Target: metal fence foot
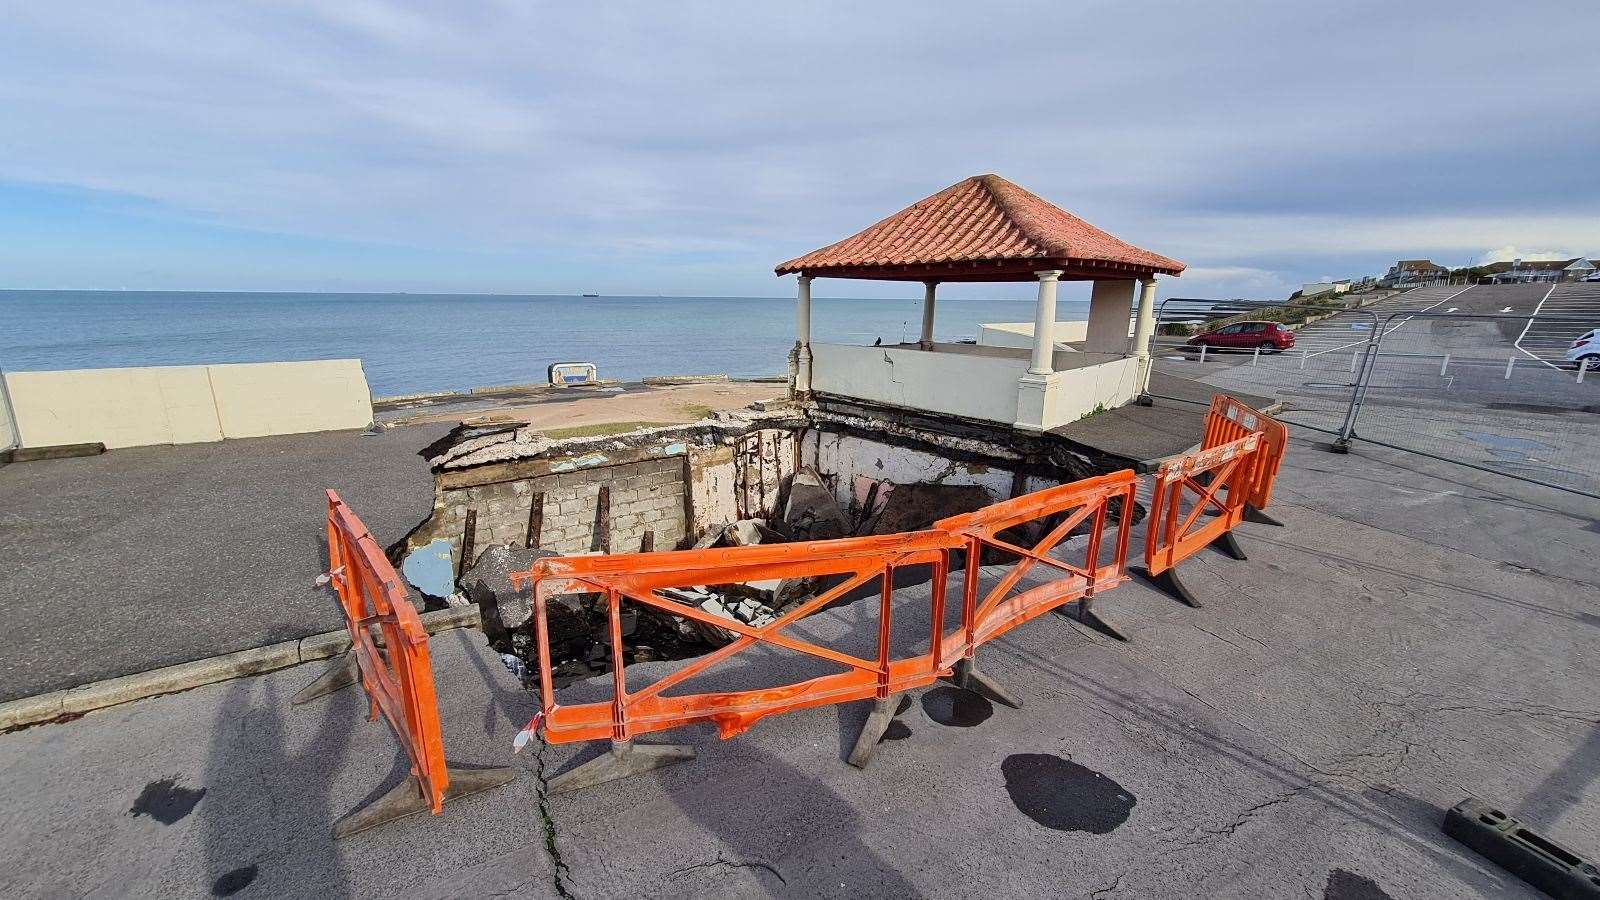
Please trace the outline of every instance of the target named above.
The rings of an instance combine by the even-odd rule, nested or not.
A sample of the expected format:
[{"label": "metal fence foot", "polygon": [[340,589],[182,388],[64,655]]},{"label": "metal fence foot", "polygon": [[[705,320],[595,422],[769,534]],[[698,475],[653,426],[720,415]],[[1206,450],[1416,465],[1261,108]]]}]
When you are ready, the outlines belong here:
[{"label": "metal fence foot", "polygon": [[1339,454],[1348,454],[1350,451],[1350,441],[1343,439],[1337,439],[1324,446],[1330,451]]},{"label": "metal fence foot", "polygon": [[1247,560],[1247,556],[1233,533],[1229,531],[1221,534],[1209,545],[1235,560],[1242,561]]},{"label": "metal fence foot", "polygon": [[896,693],[875,701],[874,706],[859,736],[848,757],[849,764],[857,768],[864,768],[870,760],[879,742],[895,717],[901,694]]},{"label": "metal fence foot", "polygon": [[[1093,603],[1091,597],[1084,597],[1078,602],[1076,614],[1074,618],[1079,622],[1117,640],[1124,642],[1130,642],[1130,638],[1116,625],[1101,615]],[[1065,607],[1058,607],[1057,611],[1065,613]]]},{"label": "metal fence foot", "polygon": [[947,680],[956,687],[975,693],[1014,709],[1023,707],[1022,701],[1013,697],[988,676],[977,669],[972,659],[960,659],[955,665],[953,675]]},{"label": "metal fence foot", "polygon": [[1283,522],[1257,508],[1252,505],[1246,504],[1243,508],[1243,520],[1251,523],[1284,527]]},{"label": "metal fence foot", "polygon": [[338,691],[359,681],[359,664],[354,651],[346,653],[342,660],[330,668],[323,674],[300,690],[291,700],[291,704],[297,706]]},{"label": "metal fence foot", "polygon": [[[337,840],[398,819],[428,810],[429,806],[415,778],[410,775],[383,795],[351,812],[336,822],[333,828],[333,836]],[[514,768],[464,769],[449,767],[447,771],[449,782],[443,800],[447,803],[453,800],[491,789],[512,781],[517,776]]]},{"label": "metal fence foot", "polygon": [[608,752],[561,774],[549,782],[548,790],[550,794],[566,793],[663,767],[678,762],[695,758],[696,752],[692,745],[658,744],[635,745],[632,741],[614,741]]},{"label": "metal fence foot", "polygon": [[1158,575],[1151,575],[1148,569],[1141,567],[1130,567],[1130,571],[1149,582],[1155,587],[1177,600],[1193,608],[1202,608],[1203,604],[1191,593],[1178,577],[1176,569],[1171,567]]}]

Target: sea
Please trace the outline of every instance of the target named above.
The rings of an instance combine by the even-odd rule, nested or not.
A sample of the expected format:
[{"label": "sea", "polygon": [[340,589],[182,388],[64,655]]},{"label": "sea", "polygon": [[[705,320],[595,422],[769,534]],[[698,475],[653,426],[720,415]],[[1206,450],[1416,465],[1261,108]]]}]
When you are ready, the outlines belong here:
[{"label": "sea", "polygon": [[[602,378],[632,381],[655,375],[708,374],[754,377],[786,374],[786,356],[796,336],[794,298],[421,294],[78,291],[0,291],[0,370],[34,370],[360,358],[375,397],[545,381],[549,364],[568,361],[594,362]],[[869,345],[916,340],[920,332],[921,297],[901,299],[813,298],[812,341]],[[982,323],[1033,321],[1034,301],[1030,295],[1009,299],[939,299],[936,309],[936,340],[974,340]],[[1086,318],[1087,302],[1062,300],[1058,304],[1058,319]]]}]

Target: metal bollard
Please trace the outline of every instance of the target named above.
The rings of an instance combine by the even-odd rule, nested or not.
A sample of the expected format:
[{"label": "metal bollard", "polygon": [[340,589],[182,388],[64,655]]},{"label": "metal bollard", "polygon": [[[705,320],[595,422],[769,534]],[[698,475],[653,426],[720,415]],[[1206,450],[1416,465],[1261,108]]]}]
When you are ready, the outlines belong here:
[{"label": "metal bollard", "polygon": [[1447,352],[1443,357],[1440,368],[1439,374],[1440,378],[1445,376],[1451,357]]},{"label": "metal bollard", "polygon": [[1576,382],[1580,384],[1584,382],[1585,374],[1589,366],[1589,358],[1580,359],[1578,369]]},{"label": "metal bollard", "polygon": [[1259,358],[1260,350],[1259,346],[1254,349],[1252,357],[1251,365],[1254,366],[1256,365]]},{"label": "metal bollard", "polygon": [[1512,356],[1513,357],[1508,357],[1508,361],[1504,373],[1504,380],[1510,380],[1516,357]]},{"label": "metal bollard", "polygon": [[1350,360],[1349,372],[1354,373],[1357,367],[1357,354],[1352,352]]},{"label": "metal bollard", "polygon": [[1306,369],[1306,364],[1309,357],[1309,349],[1303,349],[1299,367],[1300,371]]},{"label": "metal bollard", "polygon": [[1199,358],[1199,363],[1203,364],[1206,360],[1206,358],[1208,347],[1206,344],[1201,344],[1201,348]]}]

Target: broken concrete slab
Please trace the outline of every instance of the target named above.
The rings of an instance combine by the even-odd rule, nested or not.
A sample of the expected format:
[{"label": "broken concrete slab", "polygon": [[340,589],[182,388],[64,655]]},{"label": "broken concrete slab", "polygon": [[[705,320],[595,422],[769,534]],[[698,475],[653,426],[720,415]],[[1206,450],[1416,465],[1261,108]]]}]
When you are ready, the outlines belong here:
[{"label": "broken concrete slab", "polygon": [[795,472],[791,478],[783,517],[783,526],[794,540],[819,540],[845,537],[852,532],[850,524],[833,491],[827,487],[819,473],[812,467]]},{"label": "broken concrete slab", "polygon": [[[519,549],[502,546],[491,546],[482,553],[475,564],[462,575],[461,585],[468,598],[481,607],[487,628],[496,628],[508,631],[524,627],[532,617],[532,586],[517,589],[511,578],[511,573],[529,571],[535,560],[556,555],[552,552],[536,548]],[[440,539],[427,546],[444,543],[448,551],[448,541]]]},{"label": "broken concrete slab", "polygon": [[744,519],[733,523],[723,530],[722,537],[730,546],[749,546],[761,544],[773,544],[785,542],[786,538],[769,527],[765,519]]}]

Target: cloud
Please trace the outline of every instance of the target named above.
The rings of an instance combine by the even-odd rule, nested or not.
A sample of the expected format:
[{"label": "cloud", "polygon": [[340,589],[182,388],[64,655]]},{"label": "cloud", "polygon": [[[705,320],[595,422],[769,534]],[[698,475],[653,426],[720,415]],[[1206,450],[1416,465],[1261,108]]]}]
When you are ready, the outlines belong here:
[{"label": "cloud", "polygon": [[1580,256],[1582,252],[1567,250],[1525,250],[1509,244],[1485,252],[1478,257],[1476,262],[1481,265],[1504,261],[1511,261],[1519,259],[1532,260],[1572,259]]},{"label": "cloud", "polygon": [[[67,2],[12,5],[0,40],[0,206],[7,184],[46,185],[124,198],[174,222],[323,243],[408,247],[437,267],[429,286],[470,290],[561,288],[576,278],[601,288],[688,293],[787,293],[769,274],[774,263],[836,240],[962,177],[993,170],[1126,239],[1190,263],[1184,283],[1231,296],[1286,292],[1314,275],[1380,270],[1396,257],[1435,254],[1461,262],[1498,245],[1600,247],[1593,211],[1582,208],[1600,121],[1571,114],[1600,105],[1600,81],[1587,76],[1587,38],[1554,3],[1527,3],[1514,18],[1487,2],[1291,4],[1244,0],[1223,4],[825,3],[799,5],[490,3],[477,7],[400,2],[210,4],[192,0],[125,3],[116,16]],[[172,241],[142,255],[143,272],[181,288],[210,263],[201,241]],[[261,240],[279,280],[233,287],[313,286],[334,264]],[[352,253],[343,282],[393,288],[394,270]],[[1307,60],[1305,34],[1338,51],[1327,61]],[[1494,53],[1444,51],[1476,42],[1495,33]],[[37,265],[7,253],[0,239],[0,271]],[[1372,40],[1374,20],[1408,41]]]}]

